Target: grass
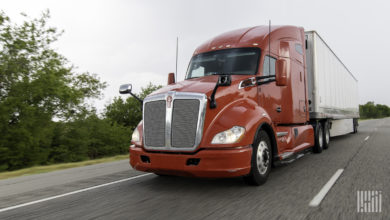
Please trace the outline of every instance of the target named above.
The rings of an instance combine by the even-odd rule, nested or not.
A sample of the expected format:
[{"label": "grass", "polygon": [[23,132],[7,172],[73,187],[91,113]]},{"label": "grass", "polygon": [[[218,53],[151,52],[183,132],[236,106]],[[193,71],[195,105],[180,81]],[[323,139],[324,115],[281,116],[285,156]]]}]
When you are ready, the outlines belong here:
[{"label": "grass", "polygon": [[13,171],[0,172],[0,180],[15,177],[34,174],[44,173],[71,168],[79,167],[96,164],[110,162],[129,158],[128,154],[124,155],[118,155],[116,156],[103,158],[99,159],[82,161],[78,162],[68,163],[63,163],[50,165],[40,166],[36,166]]},{"label": "grass", "polygon": [[359,121],[363,121],[375,119],[377,118],[359,118],[358,121],[361,122]]}]

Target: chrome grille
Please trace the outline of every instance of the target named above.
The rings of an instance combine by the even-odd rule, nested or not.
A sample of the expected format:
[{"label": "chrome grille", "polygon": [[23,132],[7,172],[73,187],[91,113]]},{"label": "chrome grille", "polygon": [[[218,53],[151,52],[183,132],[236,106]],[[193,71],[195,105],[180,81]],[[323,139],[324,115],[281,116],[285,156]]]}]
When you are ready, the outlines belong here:
[{"label": "chrome grille", "polygon": [[189,148],[193,147],[195,143],[197,124],[198,120],[199,106],[199,100],[179,100],[174,100],[173,106],[172,125],[171,138],[171,143],[173,147],[180,148]]},{"label": "chrome grille", "polygon": [[171,91],[170,92],[147,97],[144,101],[144,112],[143,110],[144,129],[143,136],[145,149],[152,150],[169,150],[190,151],[195,149],[199,144],[202,137],[203,129],[203,123],[206,109],[207,99],[206,95],[198,93],[177,92]]},{"label": "chrome grille", "polygon": [[144,119],[144,124],[145,144],[148,146],[152,146],[161,147],[165,146],[165,130],[166,124],[165,120],[166,110],[166,102],[163,100],[159,101],[150,102],[145,104]]}]

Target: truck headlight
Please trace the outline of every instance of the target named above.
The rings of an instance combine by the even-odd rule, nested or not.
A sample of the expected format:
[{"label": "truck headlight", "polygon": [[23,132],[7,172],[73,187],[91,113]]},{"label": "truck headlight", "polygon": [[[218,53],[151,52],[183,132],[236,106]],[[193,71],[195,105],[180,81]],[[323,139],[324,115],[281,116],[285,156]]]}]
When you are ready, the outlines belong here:
[{"label": "truck headlight", "polygon": [[225,131],[219,133],[215,135],[211,143],[214,144],[229,144],[238,142],[244,135],[245,131],[245,128],[239,126],[235,126]]},{"label": "truck headlight", "polygon": [[139,142],[140,140],[140,136],[139,132],[137,128],[136,127],[132,135],[132,141],[135,142]]}]

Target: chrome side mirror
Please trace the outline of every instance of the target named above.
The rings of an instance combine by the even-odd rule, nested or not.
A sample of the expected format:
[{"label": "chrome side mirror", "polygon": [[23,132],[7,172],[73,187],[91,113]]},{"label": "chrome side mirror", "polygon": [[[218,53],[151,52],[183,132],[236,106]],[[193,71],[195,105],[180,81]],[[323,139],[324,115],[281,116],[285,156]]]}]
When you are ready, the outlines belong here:
[{"label": "chrome side mirror", "polygon": [[124,84],[120,86],[119,91],[120,94],[130,94],[132,90],[132,84]]}]

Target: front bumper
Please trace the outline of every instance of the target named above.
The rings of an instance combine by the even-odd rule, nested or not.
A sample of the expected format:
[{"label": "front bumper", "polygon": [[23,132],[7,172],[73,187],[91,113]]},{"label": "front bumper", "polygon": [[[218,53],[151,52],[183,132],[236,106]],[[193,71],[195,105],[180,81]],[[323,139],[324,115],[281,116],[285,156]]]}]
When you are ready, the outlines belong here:
[{"label": "front bumper", "polygon": [[[243,176],[249,174],[251,166],[251,162],[252,148],[249,146],[229,149],[203,149],[194,154],[178,154],[170,152],[166,153],[158,152],[148,152],[140,147],[130,147],[130,163],[133,168],[140,171],[169,175],[203,177],[215,178]],[[188,164],[189,159],[199,159],[198,165]]]}]

